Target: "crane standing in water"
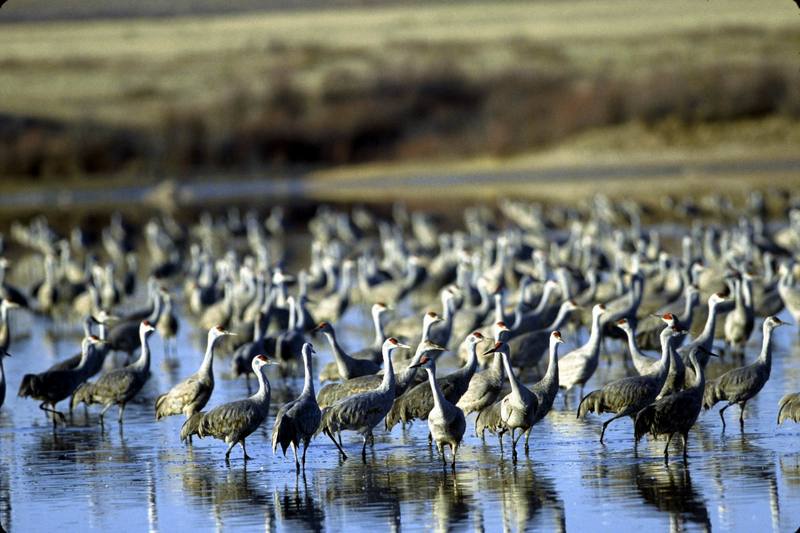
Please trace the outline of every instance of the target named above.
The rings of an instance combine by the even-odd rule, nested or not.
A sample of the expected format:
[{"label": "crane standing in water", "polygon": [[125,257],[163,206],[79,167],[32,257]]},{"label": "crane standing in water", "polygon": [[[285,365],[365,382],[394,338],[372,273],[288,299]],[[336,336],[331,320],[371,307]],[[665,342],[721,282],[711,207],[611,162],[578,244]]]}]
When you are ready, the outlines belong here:
[{"label": "crane standing in water", "polygon": [[224,330],[220,325],[209,329],[205,354],[199,370],[173,387],[166,393],[159,396],[155,402],[155,415],[157,420],[172,415],[182,414],[187,418],[203,409],[211,397],[214,387],[213,363],[215,346],[220,338],[230,335],[234,335],[234,333]]},{"label": "crane standing in water", "polygon": [[711,409],[719,400],[728,402],[719,412],[724,432],[725,428],[724,410],[737,403],[740,408],[740,429],[744,431],[744,412],[747,402],[760,392],[770,376],[771,368],[772,336],[774,328],[787,324],[774,315],[764,319],[762,348],[758,358],[753,364],[731,370],[706,384],[703,402],[705,410]]},{"label": "crane standing in water", "polygon": [[423,367],[427,372],[434,404],[427,417],[427,421],[431,437],[436,444],[439,453],[442,459],[443,465],[447,465],[444,446],[449,445],[451,449],[452,460],[451,465],[452,470],[455,471],[456,455],[466,429],[466,423],[463,411],[455,405],[446,399],[436,379],[435,360],[424,354],[415,367]]},{"label": "crane standing in water", "polygon": [[[701,344],[693,348],[689,355],[689,361],[694,370],[694,381],[689,387],[664,397],[647,406],[637,413],[634,423],[634,436],[636,444],[648,432],[654,437],[661,435],[669,436],[664,451],[664,462],[668,462],[670,442],[676,433],[681,434],[683,441],[683,452],[684,462],[688,457],[688,433],[696,421],[702,408],[703,396],[705,387],[704,366],[698,361],[697,353],[706,350]],[[709,352],[704,356],[717,356]]]},{"label": "crane standing in water", "polygon": [[294,453],[295,463],[297,472],[301,471],[298,459],[298,446],[303,442],[302,467],[305,468],[307,450],[311,440],[318,428],[321,420],[321,411],[315,397],[312,369],[312,357],[315,353],[313,347],[310,343],[305,343],[302,348],[302,354],[304,365],[304,387],[299,397],[283,406],[279,411],[276,416],[272,432],[272,449],[274,455],[280,445],[285,456],[287,448],[291,445]]},{"label": "crane standing in water", "polygon": [[252,367],[259,383],[259,389],[251,396],[245,399],[223,404],[216,407],[207,412],[197,412],[185,421],[181,429],[181,440],[185,442],[191,435],[197,435],[200,439],[209,436],[224,441],[228,446],[224,459],[229,462],[231,451],[236,444],[241,445],[244,461],[252,459],[246,452],[245,439],[257,429],[268,416],[271,396],[271,389],[269,381],[266,375],[266,370],[269,365],[275,365],[280,363],[268,359],[263,355],[257,355],[252,362]]},{"label": "crane standing in water", "polygon": [[103,374],[97,381],[84,383],[76,390],[71,401],[72,410],[81,403],[88,405],[95,404],[102,404],[103,408],[100,414],[100,422],[103,426],[105,413],[114,405],[119,405],[118,422],[122,423],[125,406],[142,390],[150,375],[150,357],[149,338],[156,328],[147,320],[140,323],[139,333],[141,345],[141,353],[138,359],[128,366]]},{"label": "crane standing in water", "polygon": [[401,348],[409,348],[409,346],[402,344],[395,338],[389,338],[384,343],[382,348],[384,368],[384,376],[379,387],[373,390],[353,395],[343,399],[323,410],[320,430],[332,440],[339,450],[343,458],[348,458],[342,447],[333,436],[343,430],[352,430],[361,434],[363,439],[362,454],[362,461],[366,462],[366,449],[367,441],[374,442],[373,428],[384,418],[391,408],[394,401],[396,380],[391,359],[394,350]]}]

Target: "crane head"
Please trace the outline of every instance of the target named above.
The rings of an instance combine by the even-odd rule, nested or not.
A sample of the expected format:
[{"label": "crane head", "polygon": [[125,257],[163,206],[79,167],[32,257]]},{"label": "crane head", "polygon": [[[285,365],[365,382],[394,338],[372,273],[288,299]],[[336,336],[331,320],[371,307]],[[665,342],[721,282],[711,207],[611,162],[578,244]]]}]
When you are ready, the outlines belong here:
[{"label": "crane head", "polygon": [[489,355],[489,354],[498,352],[502,351],[502,347],[506,344],[500,341],[497,341],[493,347],[485,352],[484,353],[483,355]]},{"label": "crane head", "polygon": [[551,333],[551,339],[552,341],[557,343],[558,344],[564,343],[565,342],[562,337],[560,331],[556,330]]}]

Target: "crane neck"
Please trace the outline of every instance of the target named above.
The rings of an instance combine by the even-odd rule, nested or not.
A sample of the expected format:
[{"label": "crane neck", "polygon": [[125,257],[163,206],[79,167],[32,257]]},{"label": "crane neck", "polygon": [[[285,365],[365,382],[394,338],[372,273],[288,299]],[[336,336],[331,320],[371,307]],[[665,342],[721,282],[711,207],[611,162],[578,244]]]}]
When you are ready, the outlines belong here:
[{"label": "crane neck", "polygon": [[666,377],[670,367],[673,338],[670,334],[670,336],[662,337],[661,357],[658,363],[656,375]]},{"label": "crane neck", "polygon": [[558,379],[558,343],[551,341],[549,348],[549,355],[548,366],[543,381],[547,381],[547,382]]},{"label": "crane neck", "polygon": [[149,337],[146,331],[141,331],[140,334],[141,349],[141,353],[138,359],[131,365],[140,370],[149,371],[150,362],[150,358]]},{"label": "crane neck", "polygon": [[705,325],[701,333],[696,339],[708,350],[710,349],[713,342],[717,316],[718,312],[717,303],[709,304],[708,315]]},{"label": "crane neck", "polygon": [[682,324],[690,325],[692,321],[694,314],[694,310],[696,306],[698,300],[695,292],[686,296],[684,308],[683,313],[679,317],[679,322]]},{"label": "crane neck", "polygon": [[499,353],[495,353],[489,367],[489,372],[497,378],[502,378],[503,369],[503,365],[502,358]]},{"label": "crane neck", "polygon": [[435,322],[425,319],[424,318],[422,334],[420,343],[424,342],[429,340],[431,330],[434,323]]},{"label": "crane neck", "polygon": [[773,329],[769,327],[765,323],[763,330],[763,338],[761,351],[757,360],[761,364],[766,364],[768,367],[771,366],[772,341]]},{"label": "crane neck", "polygon": [[391,391],[393,396],[396,385],[396,378],[391,359],[391,354],[394,348],[388,348],[384,347],[383,352],[384,375],[379,388],[380,391],[385,392]]},{"label": "crane neck", "polygon": [[259,388],[251,397],[252,400],[258,403],[264,404],[265,403],[269,403],[271,392],[271,387],[268,379],[266,375],[266,364],[265,366],[260,367],[256,373],[259,384]]},{"label": "crane neck", "polygon": [[557,330],[562,328],[568,316],[571,311],[565,305],[559,306],[559,310],[554,320],[549,325],[544,327],[543,329],[548,331],[552,331]]},{"label": "crane neck", "polygon": [[375,310],[372,314],[375,337],[374,336],[373,346],[379,349],[385,339],[385,337],[381,319],[382,314],[380,310]]},{"label": "crane neck", "polygon": [[312,359],[310,355],[303,349],[304,369],[304,384],[302,394],[310,394],[313,398],[315,395],[313,382],[312,367]]},{"label": "crane neck", "polygon": [[508,355],[505,351],[500,352],[502,360],[503,365],[510,383],[512,393],[516,398],[521,398],[520,385],[516,376],[514,373],[509,360]]},{"label": "crane neck", "polygon": [[691,389],[697,392],[702,395],[705,389],[705,378],[704,365],[699,362],[694,352],[691,352],[689,359],[690,363],[694,371],[695,375],[694,381],[691,386]]},{"label": "crane neck", "polygon": [[590,336],[585,346],[592,350],[592,355],[599,354],[600,342],[602,333],[600,324],[601,314],[595,313],[592,318],[592,323],[590,332]]},{"label": "crane neck", "polygon": [[542,313],[546,307],[552,294],[554,290],[554,287],[551,283],[547,282],[544,286],[542,294],[540,300],[535,308],[531,312],[530,314],[538,315]]},{"label": "crane neck", "polygon": [[434,405],[434,408],[438,409],[441,413],[444,399],[442,392],[436,379],[435,372],[435,367],[426,367],[425,369],[427,372],[428,380],[431,387]]},{"label": "crane neck", "polygon": [[463,367],[464,370],[472,376],[476,370],[478,366],[478,342],[472,342],[470,348],[468,361]]},{"label": "crane neck", "polygon": [[334,356],[338,364],[343,364],[349,358],[349,354],[345,353],[340,347],[336,338],[335,332],[332,330],[329,332],[323,332],[330,345]]},{"label": "crane neck", "polygon": [[206,348],[204,356],[199,372],[201,375],[213,377],[213,367],[214,349],[216,344],[220,337],[214,337],[208,339]]}]

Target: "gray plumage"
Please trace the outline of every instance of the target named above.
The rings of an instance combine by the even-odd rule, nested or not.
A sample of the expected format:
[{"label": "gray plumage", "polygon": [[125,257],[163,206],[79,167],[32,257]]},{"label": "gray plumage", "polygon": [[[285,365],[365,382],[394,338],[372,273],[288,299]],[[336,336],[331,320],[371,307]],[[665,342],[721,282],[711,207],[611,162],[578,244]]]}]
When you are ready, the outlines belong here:
[{"label": "gray plumage", "polygon": [[538,408],[538,400],[536,395],[522,384],[513,372],[510,363],[508,345],[499,341],[491,352],[500,352],[502,357],[504,367],[512,390],[500,400],[500,409],[501,421],[504,428],[511,431],[512,447],[512,457],[516,461],[516,444],[523,434],[527,434],[533,426]]},{"label": "gray plumage", "polygon": [[724,334],[726,342],[732,349],[734,353],[740,354],[744,351],[744,347],[751,335],[754,327],[754,313],[752,295],[752,283],[751,278],[745,271],[740,277],[735,280],[735,308],[726,316],[724,324]]},{"label": "gray plumage", "polygon": [[795,422],[800,422],[800,393],[790,393],[782,397],[779,402],[779,408],[777,418],[777,423],[780,424],[786,420],[791,420]]},{"label": "gray plumage", "polygon": [[252,458],[247,455],[245,439],[257,429],[268,416],[270,403],[271,389],[266,373],[266,366],[279,363],[268,360],[264,355],[258,355],[252,362],[253,370],[259,382],[259,389],[251,396],[245,399],[223,404],[216,407],[207,412],[197,412],[185,421],[181,429],[181,440],[185,441],[193,435],[203,438],[209,436],[225,442],[228,446],[225,457],[228,462],[232,448],[238,443],[241,447],[245,461]]},{"label": "gray plumage", "polygon": [[562,327],[569,316],[571,312],[579,308],[577,304],[571,300],[566,300],[559,308],[558,314],[552,323],[544,328],[517,336],[508,341],[510,348],[512,366],[519,368],[528,368],[538,365],[549,346],[552,331],[557,330]]},{"label": "gray plumage", "polygon": [[774,316],[765,319],[763,326],[763,339],[761,351],[756,361],[750,365],[728,371],[705,385],[703,401],[703,406],[706,410],[711,408],[720,401],[729,402],[719,411],[724,430],[725,426],[724,411],[733,404],[738,404],[740,408],[740,428],[744,429],[744,412],[747,402],[759,392],[770,377],[771,367],[772,333],[775,328],[785,324],[778,318]]},{"label": "gray plumage", "polygon": [[[682,434],[683,442],[683,457],[687,460],[688,433],[695,423],[701,410],[705,384],[704,367],[698,362],[697,351],[703,352],[704,348],[700,346],[692,350],[689,355],[689,360],[694,370],[694,382],[685,389],[664,397],[648,405],[636,414],[634,425],[634,436],[636,444],[645,434],[649,433],[655,438],[661,435],[667,435],[668,437],[664,452],[665,463],[668,461],[669,444],[676,433]],[[714,354],[705,354],[706,357]]]},{"label": "gray plumage", "polygon": [[63,370],[49,370],[39,374],[26,374],[22,378],[18,393],[19,397],[30,397],[42,402],[39,408],[53,415],[53,423],[56,424],[56,416],[63,420],[64,416],[55,409],[56,404],[73,394],[87,378],[86,366],[88,361],[93,355],[95,343],[99,340],[95,337],[87,337],[83,339],[81,363],[75,368]]},{"label": "gray plumage", "polygon": [[[377,364],[380,364],[381,352],[381,347],[385,337],[381,320],[381,316],[387,309],[386,305],[381,303],[375,303],[372,308],[373,325],[375,329],[375,339],[372,345],[347,355],[349,357],[356,360],[369,360]],[[326,364],[320,372],[320,381],[322,382],[343,379],[339,371],[339,363],[337,359],[327,364]]]},{"label": "gray plumage", "polygon": [[[684,309],[680,315],[675,315],[666,310],[656,313],[641,320],[636,325],[636,343],[642,349],[660,349],[660,333],[666,326],[665,321],[661,318],[666,314],[674,315],[675,323],[687,331],[687,333],[679,335],[675,338],[675,345],[680,346],[684,341],[694,317],[694,310],[697,306],[699,302],[699,290],[692,285],[687,285],[684,290]],[[669,307],[677,307],[671,305]]]},{"label": "gray plumage", "polygon": [[[317,402],[321,408],[327,407],[346,397],[377,388],[383,379],[383,374],[373,374],[335,383],[330,383],[321,388],[317,396]],[[414,355],[406,368],[396,373],[395,398],[402,396],[415,382],[419,369],[413,365],[417,364],[423,355],[444,351],[443,347],[426,340],[419,344]]]},{"label": "gray plumage", "polygon": [[[550,335],[548,368],[542,379],[531,387],[531,390],[536,396],[538,403],[536,414],[533,420],[533,425],[539,422],[548,414],[551,409],[559,389],[558,374],[558,345],[564,343],[560,331],[553,331]],[[526,432],[525,450],[528,451],[530,431]]]},{"label": "gray plumage", "polygon": [[72,409],[81,403],[88,405],[97,404],[104,405],[100,415],[100,421],[102,425],[105,413],[114,405],[119,405],[118,422],[122,422],[125,407],[127,403],[135,397],[150,377],[150,351],[148,341],[149,336],[155,331],[155,327],[148,321],[143,321],[140,326],[139,333],[141,347],[141,354],[135,362],[125,367],[104,374],[94,382],[88,382],[81,385],[74,393],[71,402]]},{"label": "gray plumage", "polygon": [[[368,359],[355,359],[345,352],[339,345],[332,325],[326,322],[322,322],[314,330],[322,332],[328,341],[335,359],[338,372],[338,379],[346,380],[365,375],[377,374],[382,369],[380,365]],[[332,377],[327,375],[321,375],[319,380],[323,381]]]},{"label": "gray plumage", "polygon": [[388,338],[382,348],[385,370],[380,386],[376,389],[351,396],[337,402],[323,410],[320,431],[329,436],[345,459],[347,455],[333,436],[343,430],[355,431],[361,434],[363,439],[362,454],[362,460],[366,461],[366,445],[368,439],[373,440],[372,432],[375,426],[384,418],[391,408],[395,395],[396,379],[391,361],[391,357],[394,350],[400,347],[407,348],[394,338]]},{"label": "gray plumage", "polygon": [[452,458],[451,467],[455,471],[456,456],[466,428],[465,417],[463,411],[451,402],[446,399],[435,376],[435,360],[424,355],[417,365],[424,367],[428,375],[428,383],[431,390],[434,405],[428,414],[427,421],[431,437],[436,446],[444,464],[446,464],[444,445],[450,446]]},{"label": "gray plumage", "polygon": [[219,338],[232,333],[225,330],[220,326],[216,326],[208,331],[206,350],[202,363],[198,371],[174,386],[166,393],[158,396],[155,402],[155,415],[157,420],[169,416],[182,414],[188,418],[195,413],[200,411],[206,405],[212,394],[214,387],[213,362],[215,346]]},{"label": "gray plumage", "polygon": [[[494,353],[492,360],[487,368],[475,374],[470,381],[468,388],[457,404],[467,415],[473,412],[482,412],[498,400],[503,384],[503,373],[502,358],[499,353]],[[504,322],[497,322],[495,326],[494,335],[496,339],[506,341],[511,331]],[[484,433],[477,429],[479,415],[476,420],[476,436]]]},{"label": "gray plumage", "polygon": [[671,335],[677,332],[673,327],[663,329],[660,335],[662,346],[662,354],[658,364],[651,373],[640,376],[627,377],[613,381],[599,389],[591,392],[582,399],[578,408],[577,417],[582,418],[589,412],[600,414],[605,412],[614,413],[613,417],[603,423],[599,441],[603,444],[604,434],[610,422],[628,415],[633,419],[638,411],[651,403],[655,401],[665,382],[669,368]]},{"label": "gray plumage", "polygon": [[559,386],[567,391],[576,385],[581,386],[581,393],[586,382],[591,378],[598,366],[600,347],[602,336],[601,317],[605,312],[605,305],[599,304],[592,308],[592,322],[589,340],[582,346],[565,355],[559,362]]},{"label": "gray plumage", "polygon": [[301,443],[303,444],[302,462],[303,469],[305,466],[307,449],[313,436],[318,429],[321,419],[321,410],[315,398],[312,369],[312,357],[314,353],[312,345],[307,342],[302,348],[302,353],[304,364],[304,387],[299,397],[281,407],[276,416],[272,432],[272,450],[274,455],[279,445],[285,457],[287,448],[291,446],[294,452],[296,471],[300,471],[300,464],[298,460],[298,449]]},{"label": "gray plumage", "polygon": [[[386,416],[385,425],[386,429],[390,430],[399,422],[407,423],[417,419],[426,419],[434,404],[433,394],[430,387],[427,383],[420,383],[395,400],[390,410]],[[437,379],[438,386],[449,403],[457,404],[468,388],[470,381],[474,375],[478,365],[477,358],[477,344],[483,340],[483,336],[478,332],[474,332],[468,337],[470,345],[470,358],[465,365],[448,375]]]},{"label": "gray plumage", "polygon": [[11,333],[8,320],[8,312],[10,309],[20,307],[20,305],[8,299],[4,298],[0,304],[0,357],[9,354],[8,350],[10,346],[11,338]]},{"label": "gray plumage", "polygon": [[[110,350],[110,346],[106,339],[106,323],[111,317],[102,310],[96,318],[89,316],[87,317],[84,325],[85,331],[85,336],[91,336],[91,324],[95,323],[99,325],[99,340],[95,342],[95,347],[85,364],[86,379],[90,379],[101,371],[106,357]],[[77,368],[81,361],[82,357],[82,351],[77,354],[64,360],[54,364],[47,370],[65,370]]]}]

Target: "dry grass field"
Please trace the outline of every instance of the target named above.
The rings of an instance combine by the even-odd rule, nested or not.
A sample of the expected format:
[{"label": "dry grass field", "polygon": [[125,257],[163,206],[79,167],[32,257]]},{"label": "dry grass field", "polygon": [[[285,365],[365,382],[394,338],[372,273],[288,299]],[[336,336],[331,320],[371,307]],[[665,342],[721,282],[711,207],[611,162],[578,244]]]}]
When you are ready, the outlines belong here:
[{"label": "dry grass field", "polygon": [[[545,0],[525,3],[445,4],[251,12],[194,16],[35,21],[0,24],[0,175],[41,177],[101,174],[185,174],[201,168],[231,171],[303,165],[326,167],[374,162],[450,160],[479,157],[502,158],[529,152],[554,152],[564,159],[588,152],[598,154],[704,150],[787,153],[797,144],[800,115],[800,73],[796,67],[800,37],[792,2],[640,2],[627,0],[577,1]],[[2,10],[25,9],[26,0],[18,0]]]}]

